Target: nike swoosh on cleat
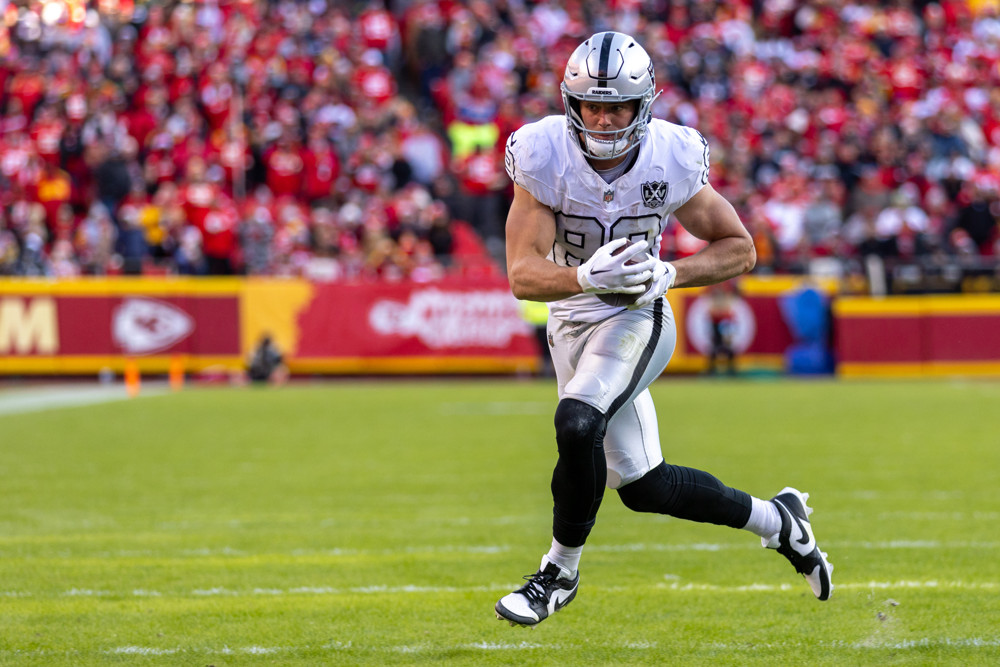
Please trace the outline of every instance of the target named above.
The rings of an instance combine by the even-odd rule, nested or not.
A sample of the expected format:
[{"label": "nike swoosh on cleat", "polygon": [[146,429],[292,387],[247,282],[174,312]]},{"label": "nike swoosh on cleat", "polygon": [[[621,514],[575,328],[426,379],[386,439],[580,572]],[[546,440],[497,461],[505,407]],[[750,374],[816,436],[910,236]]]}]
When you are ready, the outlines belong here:
[{"label": "nike swoosh on cleat", "polygon": [[789,506],[782,503],[783,504],[791,519],[794,520],[800,531],[801,537],[796,540],[796,542],[804,546],[809,544],[810,539],[801,519],[793,512]]},{"label": "nike swoosh on cleat", "polygon": [[798,526],[801,533],[802,533],[802,537],[796,540],[799,544],[804,545],[809,545],[810,539],[801,520],[794,513],[790,513],[793,519]]}]

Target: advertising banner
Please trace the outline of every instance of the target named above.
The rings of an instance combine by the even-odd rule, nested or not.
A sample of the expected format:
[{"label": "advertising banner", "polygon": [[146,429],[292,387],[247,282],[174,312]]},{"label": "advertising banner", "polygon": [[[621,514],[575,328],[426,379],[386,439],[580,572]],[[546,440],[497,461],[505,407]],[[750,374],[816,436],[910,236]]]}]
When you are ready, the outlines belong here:
[{"label": "advertising banner", "polygon": [[431,284],[405,283],[311,283],[299,279],[177,278],[118,278],[63,281],[31,280],[0,280],[0,374],[80,374],[122,370],[129,359],[145,372],[166,372],[178,359],[186,371],[218,370],[225,372],[241,370],[261,337],[270,336],[281,349],[292,372],[346,374],[373,373],[529,373],[538,367],[538,348],[531,328],[521,317],[518,305],[505,281],[444,281]]},{"label": "advertising banner", "polygon": [[415,372],[422,373],[531,371],[537,367],[538,351],[531,328],[521,316],[517,301],[511,294],[506,282],[493,280],[478,283],[454,280],[427,284],[404,283],[334,284],[313,285],[313,298],[299,315],[298,340],[289,361],[293,370],[320,372]]},{"label": "advertising banner", "polygon": [[102,369],[121,370],[126,359],[134,359],[143,370],[165,370],[171,358],[180,355],[191,360],[191,368],[201,369],[213,365],[231,365],[241,360],[239,282],[234,280],[204,282],[192,280],[156,281],[118,279],[60,282],[17,280],[0,282],[0,373],[91,373]]}]

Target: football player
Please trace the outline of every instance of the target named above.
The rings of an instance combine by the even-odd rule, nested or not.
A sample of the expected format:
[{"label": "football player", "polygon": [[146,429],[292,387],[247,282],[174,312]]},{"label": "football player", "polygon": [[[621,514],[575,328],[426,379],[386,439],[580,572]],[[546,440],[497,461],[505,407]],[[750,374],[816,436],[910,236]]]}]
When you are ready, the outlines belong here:
[{"label": "football player", "polygon": [[[744,529],[760,536],[763,545],[784,555],[806,579],[818,600],[830,598],[832,567],[817,545],[809,520],[808,495],[787,487],[768,501],[727,486],[707,472],[665,463],[661,452],[655,410],[648,387],[662,373],[672,355],[676,337],[674,317],[664,296],[670,288],[712,285],[750,271],[756,262],[753,243],[733,207],[709,183],[709,146],[698,131],[651,117],[651,107],[656,96],[653,66],[647,52],[629,35],[601,31],[580,44],[569,58],[561,88],[566,115],[553,115],[523,126],[508,138],[504,163],[516,190],[505,227],[509,283],[516,298],[549,302],[548,338],[556,372],[559,401],[554,416],[558,457],[550,484],[554,502],[552,543],[537,572],[526,577],[527,583],[495,603],[496,615],[514,625],[534,626],[573,600],[579,583],[578,564],[606,488],[614,489],[629,509]],[[671,213],[693,235],[708,242],[698,254],[671,262],[659,261],[660,236]],[[596,295],[610,293],[634,295],[629,306],[610,306]]]}]

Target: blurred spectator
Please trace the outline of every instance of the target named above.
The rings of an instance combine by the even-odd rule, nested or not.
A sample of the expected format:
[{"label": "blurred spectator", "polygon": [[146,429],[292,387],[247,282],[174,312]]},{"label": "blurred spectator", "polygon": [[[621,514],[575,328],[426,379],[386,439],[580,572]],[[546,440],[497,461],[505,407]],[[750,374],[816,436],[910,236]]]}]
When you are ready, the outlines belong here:
[{"label": "blurred spectator", "polygon": [[304,167],[303,152],[299,142],[293,138],[290,132],[284,132],[275,145],[264,153],[263,160],[266,170],[266,184],[275,197],[294,197],[299,195],[302,181]]},{"label": "blurred spectator", "polygon": [[64,237],[72,231],[72,214],[68,219],[60,215],[60,211],[65,211],[71,201],[72,188],[70,174],[59,168],[58,161],[44,160],[42,171],[35,187],[37,201],[44,207],[46,222],[49,232],[54,237]]},{"label": "blurred spectator", "polygon": [[43,276],[50,275],[50,269],[48,259],[44,250],[48,240],[48,234],[45,222],[45,213],[41,205],[35,203],[21,202],[22,206],[15,205],[13,220],[15,228],[19,229],[22,245],[18,273],[27,276]]},{"label": "blurred spectator", "polygon": [[146,242],[145,233],[140,217],[140,208],[132,206],[120,210],[120,221],[116,247],[116,253],[121,257],[122,271],[125,275],[140,275],[143,270],[145,260],[148,255],[148,247]]},{"label": "blurred spectator", "polygon": [[173,182],[167,182],[160,185],[155,191],[150,206],[146,208],[142,219],[146,229],[146,239],[153,257],[160,265],[171,259],[178,245],[180,234],[185,222],[185,215],[183,210],[178,188]]},{"label": "blurred spectator", "polygon": [[125,158],[118,149],[110,149],[97,139],[96,142],[88,145],[88,161],[93,173],[97,198],[105,207],[113,218],[117,220],[118,207],[120,203],[128,194],[131,188],[131,178]]},{"label": "blurred spectator", "polygon": [[352,77],[352,90],[358,94],[357,102],[362,109],[369,109],[381,107],[393,99],[397,92],[397,84],[391,72],[383,63],[384,57],[377,49],[369,49],[364,51]]},{"label": "blurred spectator", "polygon": [[834,167],[824,167],[816,177],[818,181],[816,190],[803,211],[803,241],[805,245],[804,251],[808,256],[827,257],[840,253],[840,234],[843,226],[842,207],[844,196],[844,188],[836,176]]},{"label": "blurred spectator", "polygon": [[905,258],[912,258],[917,255],[925,255],[930,251],[927,236],[929,229],[929,218],[926,212],[917,205],[919,193],[913,184],[905,184],[897,189],[892,195],[888,206],[879,213],[875,220],[876,235],[886,243],[894,242],[896,253]]},{"label": "blurred spectator", "polygon": [[230,200],[220,198],[215,200],[212,208],[199,228],[202,234],[202,244],[207,266],[208,275],[226,275],[233,274],[239,265],[237,238],[238,214],[236,208]]},{"label": "blurred spectator", "polygon": [[17,235],[7,227],[7,220],[0,214],[0,275],[15,275],[18,271],[18,262],[20,254],[19,244]]},{"label": "blurred spectator", "polygon": [[202,248],[202,237],[200,232],[197,228],[188,226],[181,232],[179,245],[175,255],[175,259],[178,273],[184,275],[206,275],[210,269]]},{"label": "blurred spectator", "polygon": [[433,202],[421,212],[420,217],[421,226],[425,231],[425,237],[436,260],[443,266],[449,266],[453,247],[453,238],[450,226],[450,220],[446,206],[440,202]]},{"label": "blurred spectator", "polygon": [[312,243],[314,252],[303,269],[303,277],[318,282],[333,282],[343,278],[344,271],[339,258],[340,251],[334,214],[326,208],[317,208],[313,210],[312,231]]},{"label": "blurred spectator", "polygon": [[499,261],[504,257],[504,201],[502,196],[507,184],[506,176],[503,169],[502,157],[492,149],[477,145],[471,154],[457,160],[453,168],[460,182],[456,214],[461,218],[472,224],[485,240],[490,251]]},{"label": "blurred spectator", "polygon": [[433,86],[446,74],[449,64],[446,35],[448,30],[448,22],[443,6],[434,0],[414,0],[407,9],[404,18],[406,29],[406,36],[404,49],[407,67],[419,83],[419,90],[422,106],[431,106],[433,98]]},{"label": "blurred spectator", "polygon": [[116,228],[103,204],[95,202],[89,209],[76,231],[74,242],[77,256],[81,265],[82,273],[93,275],[102,275],[106,274],[113,258],[117,234]]},{"label": "blurred spectator", "polygon": [[960,203],[954,223],[954,229],[964,232],[960,246],[968,244],[969,249],[974,248],[980,254],[987,255],[992,253],[992,247],[998,235],[998,219],[1000,219],[1000,195],[994,183],[988,180],[972,181],[965,184],[959,198]]},{"label": "blurred spectator", "polygon": [[261,204],[253,207],[249,214],[240,227],[239,233],[244,256],[245,274],[250,275],[266,275],[271,271],[272,263],[271,253],[274,235],[273,219],[270,211],[267,206]]},{"label": "blurred spectator", "polygon": [[325,131],[322,125],[314,125],[309,128],[308,135],[308,142],[302,155],[304,176],[302,184],[302,195],[311,205],[327,199],[333,194],[333,187],[340,174],[340,160],[336,153],[332,144],[325,135]]}]

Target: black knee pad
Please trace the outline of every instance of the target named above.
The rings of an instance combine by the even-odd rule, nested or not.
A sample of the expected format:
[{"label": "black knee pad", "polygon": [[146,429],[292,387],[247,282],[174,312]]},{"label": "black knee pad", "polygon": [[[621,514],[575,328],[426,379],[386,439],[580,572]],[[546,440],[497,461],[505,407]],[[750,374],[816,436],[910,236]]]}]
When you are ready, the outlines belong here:
[{"label": "black knee pad", "polygon": [[575,399],[563,399],[558,405],[555,415],[555,424],[559,457],[552,476],[551,488],[554,502],[553,525],[553,537],[565,546],[582,546],[593,525],[603,496],[607,475],[607,471],[603,448],[603,442],[608,420],[600,410]]},{"label": "black knee pad", "polygon": [[557,444],[561,455],[568,454],[602,446],[607,424],[607,418],[601,411],[590,405],[575,399],[568,398],[560,401],[556,409],[554,421],[555,425]]}]

